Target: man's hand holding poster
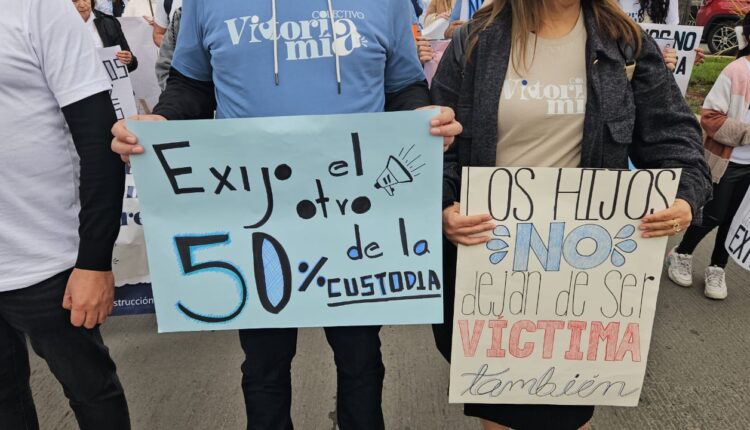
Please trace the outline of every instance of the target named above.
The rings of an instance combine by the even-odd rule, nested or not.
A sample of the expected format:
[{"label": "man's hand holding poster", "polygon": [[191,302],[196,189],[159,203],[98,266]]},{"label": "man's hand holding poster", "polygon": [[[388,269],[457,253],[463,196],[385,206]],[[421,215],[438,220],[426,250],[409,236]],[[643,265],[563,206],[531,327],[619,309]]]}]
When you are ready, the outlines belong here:
[{"label": "man's hand holding poster", "polygon": [[160,332],[249,328],[436,323],[442,320],[441,198],[442,140],[429,135],[429,124],[435,110],[396,113],[197,121],[129,122],[128,126],[145,148],[145,154],[130,157],[139,193],[159,328]]},{"label": "man's hand holding poster", "polygon": [[670,170],[615,171],[587,169],[527,168],[464,168],[460,210],[466,215],[491,214],[496,226],[487,245],[459,246],[454,318],[450,394],[450,402],[637,406],[644,377],[666,242],[666,238],[642,239],[638,226],[644,216],[667,208],[673,202],[681,172]]}]

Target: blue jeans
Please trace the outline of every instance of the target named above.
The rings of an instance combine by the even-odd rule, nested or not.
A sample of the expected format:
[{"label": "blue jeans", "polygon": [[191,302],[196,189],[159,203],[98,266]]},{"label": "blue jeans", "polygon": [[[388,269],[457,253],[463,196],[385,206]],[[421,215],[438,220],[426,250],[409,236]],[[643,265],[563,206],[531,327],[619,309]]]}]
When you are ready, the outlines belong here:
[{"label": "blue jeans", "polygon": [[98,328],[91,330],[70,325],[70,313],[61,306],[64,293],[71,271],[68,270],[38,284],[22,289],[0,293],[0,430],[37,430],[39,426],[29,381],[30,373],[26,336],[36,353],[46,361],[50,369],[62,386],[82,430],[130,430],[128,409],[123,390],[117,376],[115,366],[103,341]]},{"label": "blue jeans", "polygon": [[[246,359],[242,366],[243,377],[242,385],[246,406],[248,430],[293,430],[290,413],[291,401],[291,364],[296,351],[297,329],[250,329],[239,331],[241,344],[246,355]],[[380,349],[379,327],[333,327],[325,329],[326,338],[333,350],[337,371],[337,415],[339,428],[343,430],[383,430],[384,426],[381,404],[384,370]]]}]

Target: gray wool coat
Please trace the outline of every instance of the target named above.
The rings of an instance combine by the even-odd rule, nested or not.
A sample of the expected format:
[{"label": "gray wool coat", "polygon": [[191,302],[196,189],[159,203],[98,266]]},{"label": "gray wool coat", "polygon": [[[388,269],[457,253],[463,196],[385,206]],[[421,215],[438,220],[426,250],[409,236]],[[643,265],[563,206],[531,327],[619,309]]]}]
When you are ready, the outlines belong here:
[{"label": "gray wool coat", "polygon": [[[587,99],[581,153],[581,167],[594,168],[628,169],[628,156],[638,168],[683,168],[677,197],[685,200],[692,206],[694,222],[699,218],[701,208],[711,196],[712,186],[708,167],[704,159],[700,126],[687,105],[673,77],[665,65],[657,44],[646,34],[642,33],[642,49],[636,60],[635,73],[629,83],[625,71],[625,59],[618,43],[599,34],[589,6],[583,1],[587,41],[586,45]],[[444,162],[443,208],[459,200],[462,166],[495,166],[498,136],[498,106],[501,90],[509,64],[511,45],[511,11],[508,6],[490,26],[480,33],[477,45],[466,64],[456,58],[453,51],[456,40],[448,47],[432,81],[431,92],[433,103],[453,108],[464,130],[446,154]]]}]

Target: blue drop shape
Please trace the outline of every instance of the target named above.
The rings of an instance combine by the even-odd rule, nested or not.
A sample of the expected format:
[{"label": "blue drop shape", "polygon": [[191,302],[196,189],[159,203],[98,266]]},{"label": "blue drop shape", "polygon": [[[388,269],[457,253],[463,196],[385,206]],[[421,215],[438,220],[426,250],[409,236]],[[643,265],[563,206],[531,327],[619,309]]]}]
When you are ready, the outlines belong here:
[{"label": "blue drop shape", "polygon": [[627,240],[619,243],[615,245],[618,249],[627,253],[631,253],[637,248],[637,244],[634,240],[630,239]]},{"label": "blue drop shape", "polygon": [[358,259],[360,256],[360,254],[357,248],[355,247],[351,247],[348,252],[347,255],[348,255],[350,259]]},{"label": "blue drop shape", "polygon": [[633,235],[635,231],[635,227],[632,225],[625,225],[625,226],[621,228],[615,237],[617,239],[624,239],[628,238]]},{"label": "blue drop shape", "polygon": [[265,286],[269,302],[274,306],[278,306],[283,297],[284,287],[284,279],[280,259],[273,244],[269,240],[264,240],[262,246],[262,258],[264,269]]},{"label": "blue drop shape", "polygon": [[622,267],[625,263],[625,259],[623,255],[617,250],[614,250],[611,259],[612,264],[617,267]]},{"label": "blue drop shape", "polygon": [[498,264],[504,259],[507,254],[507,252],[498,252],[491,254],[489,259],[492,264]]},{"label": "blue drop shape", "polygon": [[427,242],[423,240],[418,242],[417,243],[414,247],[414,252],[418,255],[423,255],[427,250]]},{"label": "blue drop shape", "polygon": [[493,251],[500,251],[508,248],[508,246],[506,242],[500,239],[493,239],[489,241],[488,241],[486,245],[487,249]]},{"label": "blue drop shape", "polygon": [[510,235],[509,229],[506,226],[502,225],[497,225],[493,231],[493,235],[500,237],[509,237]]}]

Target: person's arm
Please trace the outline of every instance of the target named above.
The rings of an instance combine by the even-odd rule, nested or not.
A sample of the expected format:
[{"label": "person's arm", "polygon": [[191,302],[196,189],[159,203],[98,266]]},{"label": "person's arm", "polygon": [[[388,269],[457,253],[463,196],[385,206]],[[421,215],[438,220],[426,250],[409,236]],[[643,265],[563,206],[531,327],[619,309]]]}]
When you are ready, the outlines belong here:
[{"label": "person's arm", "polygon": [[111,271],[112,253],[114,244],[119,232],[123,193],[125,183],[124,166],[118,156],[110,151],[109,144],[112,138],[110,130],[117,119],[108,92],[100,92],[64,107],[62,111],[72,136],[75,147],[80,159],[80,182],[79,191],[81,207],[79,215],[79,228],[80,244],[75,268],[96,271]]},{"label": "person's arm", "polygon": [[385,111],[403,111],[412,110],[428,106],[431,104],[427,82],[423,80],[414,83],[398,91],[391,93],[386,93]]},{"label": "person's arm", "polygon": [[118,35],[118,45],[120,45],[121,50],[130,52],[132,57],[130,62],[127,66],[128,72],[132,72],[136,70],[138,66],[138,62],[137,58],[130,48],[126,38],[120,24],[119,20],[115,19],[112,21],[114,21]]},{"label": "person's arm", "polygon": [[643,45],[631,84],[633,93],[636,113],[633,144],[629,155],[637,168],[682,168],[682,174],[676,197],[685,201],[690,205],[694,219],[711,194],[712,186],[708,167],[704,159],[700,126],[693,113],[687,105],[672,75],[665,66],[657,44],[644,34],[642,41]]},{"label": "person's arm", "polygon": [[164,36],[166,32],[166,28],[155,23],[153,24],[152,39],[153,41],[157,47],[160,47]]},{"label": "person's arm", "polygon": [[[455,110],[458,102],[460,87],[462,79],[463,65],[458,62],[454,53],[454,44],[458,42],[455,36],[444,53],[431,84],[430,95],[433,103],[453,108]],[[461,179],[461,171],[458,158],[458,150],[463,139],[459,137],[444,155],[443,199],[442,206],[445,210],[459,200]],[[463,118],[458,118],[460,122]]]},{"label": "person's arm", "polygon": [[727,70],[720,74],[706,98],[703,106],[701,118],[701,125],[707,136],[724,145],[733,147],[746,145],[750,144],[750,125],[740,120],[728,117],[727,113],[729,109],[732,96],[731,87],[731,79],[726,75]]},{"label": "person's arm", "polygon": [[169,120],[204,119],[214,118],[214,111],[216,107],[215,95],[213,82],[197,80],[186,76],[175,69],[171,67],[165,89],[160,96],[158,104],[153,108],[153,114],[162,116]]}]

